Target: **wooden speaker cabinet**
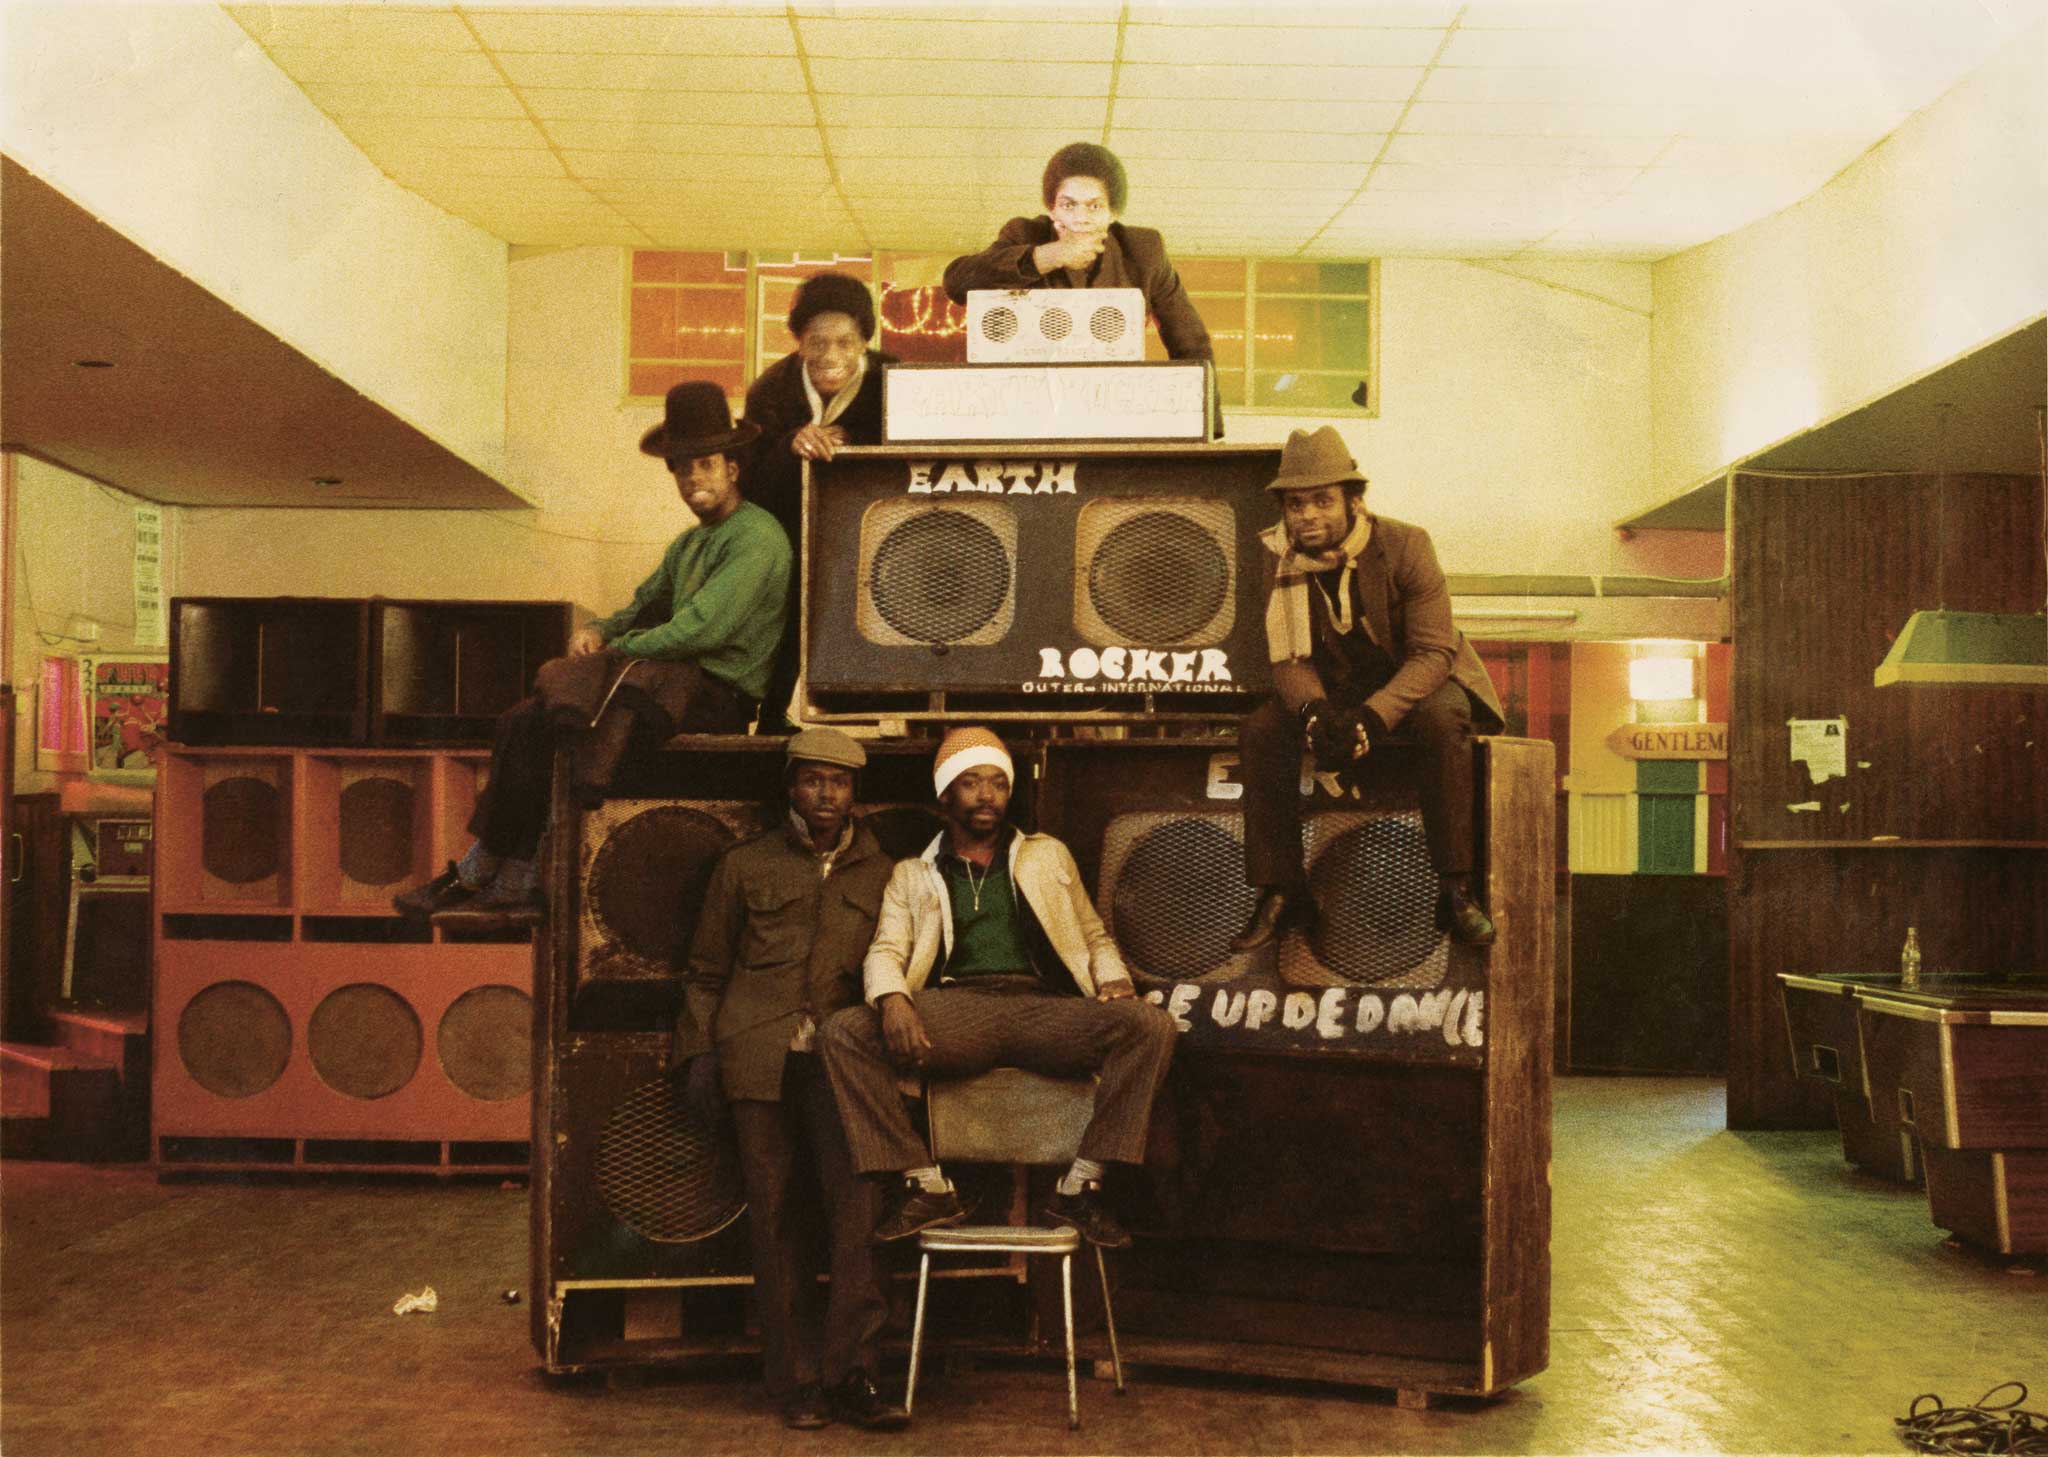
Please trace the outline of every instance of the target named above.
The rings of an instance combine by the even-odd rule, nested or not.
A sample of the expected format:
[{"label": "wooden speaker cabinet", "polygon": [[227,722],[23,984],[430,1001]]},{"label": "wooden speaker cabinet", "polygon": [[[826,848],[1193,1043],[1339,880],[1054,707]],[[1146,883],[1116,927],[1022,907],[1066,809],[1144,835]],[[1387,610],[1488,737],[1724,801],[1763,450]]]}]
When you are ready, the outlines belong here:
[{"label": "wooden speaker cabinet", "polygon": [[367,741],[367,603],[359,599],[182,597],[172,599],[170,611],[171,698],[168,735],[173,742],[194,745],[358,745]]},{"label": "wooden speaker cabinet", "polygon": [[[557,764],[547,876],[550,913],[547,932],[535,942],[534,1165],[530,1239],[533,1343],[545,1370],[555,1373],[757,1349],[746,1306],[751,1275],[736,1155],[683,1102],[667,1071],[680,998],[679,972],[712,869],[725,848],[784,821],[783,739],[693,735],[626,765],[602,806],[579,809]],[[930,742],[871,744],[857,809],[895,856],[919,853],[940,827],[931,803]]]},{"label": "wooden speaker cabinet", "polygon": [[858,718],[1219,718],[1240,713],[1268,682],[1259,531],[1278,518],[1265,484],[1278,466],[1275,448],[1210,445],[1066,446],[862,447],[808,467],[803,621],[806,689],[816,716]]},{"label": "wooden speaker cabinet", "polygon": [[1478,819],[1484,898],[1500,933],[1491,951],[1455,946],[1433,928],[1434,893],[1406,754],[1376,751],[1357,790],[1334,798],[1315,780],[1303,847],[1323,927],[1242,957],[1226,944],[1248,912],[1234,740],[1222,739],[1048,745],[1042,790],[1047,827],[1070,844],[1146,996],[1174,1014],[1182,1033],[1140,1186],[1125,1208],[1138,1235],[1115,1299],[1127,1359],[1381,1386],[1418,1394],[1490,1395],[1547,1365],[1554,793],[1551,746],[1507,737],[1479,740]]},{"label": "wooden speaker cabinet", "polygon": [[369,604],[370,686],[370,732],[375,743],[398,745],[490,744],[498,716],[530,694],[540,663],[565,653],[573,612],[568,602],[410,601],[375,599]]},{"label": "wooden speaker cabinet", "polygon": [[523,1172],[527,1166],[531,1025],[527,938],[467,941],[399,919],[389,907],[392,894],[425,879],[461,848],[484,762],[482,754],[187,748],[167,752],[158,770],[153,1012],[156,1039],[152,1131],[158,1169],[403,1169],[437,1172]]}]

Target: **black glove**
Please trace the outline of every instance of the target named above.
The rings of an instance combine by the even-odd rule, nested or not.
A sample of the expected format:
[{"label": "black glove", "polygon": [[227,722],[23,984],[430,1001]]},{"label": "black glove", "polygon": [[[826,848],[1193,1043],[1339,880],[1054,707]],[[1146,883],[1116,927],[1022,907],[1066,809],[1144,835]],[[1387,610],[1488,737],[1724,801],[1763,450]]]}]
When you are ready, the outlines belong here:
[{"label": "black glove", "polygon": [[1337,772],[1350,766],[1360,755],[1359,733],[1364,724],[1359,710],[1343,707],[1324,698],[1314,700],[1304,706],[1301,715],[1305,738],[1318,770],[1327,773]]},{"label": "black glove", "polygon": [[693,1119],[708,1129],[716,1130],[730,1117],[723,1091],[718,1052],[714,1049],[695,1054],[678,1070],[683,1106]]}]

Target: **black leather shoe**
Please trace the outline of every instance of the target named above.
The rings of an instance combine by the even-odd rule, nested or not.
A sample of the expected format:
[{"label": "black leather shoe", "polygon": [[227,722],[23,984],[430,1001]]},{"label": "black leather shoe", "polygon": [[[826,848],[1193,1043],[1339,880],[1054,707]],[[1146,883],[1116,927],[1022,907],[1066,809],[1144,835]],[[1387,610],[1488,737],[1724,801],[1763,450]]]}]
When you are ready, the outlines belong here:
[{"label": "black leather shoe", "polygon": [[832,1414],[824,1388],[819,1383],[807,1383],[798,1387],[783,1403],[782,1413],[785,1425],[791,1429],[814,1430],[826,1427],[832,1421]]},{"label": "black leather shoe", "polygon": [[1495,942],[1496,930],[1494,924],[1465,887],[1440,891],[1435,911],[1435,924],[1437,929],[1450,932],[1453,940],[1463,945],[1490,946]]},{"label": "black leather shoe", "polygon": [[425,918],[437,912],[463,905],[477,894],[462,883],[455,862],[450,861],[444,871],[425,884],[393,897],[391,904],[400,915],[409,918]]},{"label": "black leather shoe", "polygon": [[1230,950],[1234,953],[1250,952],[1266,945],[1290,928],[1312,932],[1319,921],[1318,910],[1311,895],[1305,891],[1292,892],[1269,888],[1262,890],[1251,914],[1244,926],[1230,942]]},{"label": "black leather shoe", "polygon": [[1132,1238],[1100,1201],[1099,1186],[1090,1182],[1079,1194],[1067,1195],[1055,1188],[1043,1207],[1043,1213],[1055,1223],[1074,1227],[1087,1242],[1104,1248],[1123,1249],[1132,1246]]},{"label": "black leather shoe", "polygon": [[874,1243],[886,1243],[906,1238],[928,1228],[956,1225],[964,1221],[970,1212],[953,1189],[930,1193],[914,1182],[904,1181],[890,1197],[877,1221],[872,1237]]},{"label": "black leather shoe", "polygon": [[831,1417],[840,1422],[870,1430],[897,1430],[909,1426],[911,1414],[901,1406],[883,1398],[864,1369],[856,1368],[829,1389],[827,1395]]}]

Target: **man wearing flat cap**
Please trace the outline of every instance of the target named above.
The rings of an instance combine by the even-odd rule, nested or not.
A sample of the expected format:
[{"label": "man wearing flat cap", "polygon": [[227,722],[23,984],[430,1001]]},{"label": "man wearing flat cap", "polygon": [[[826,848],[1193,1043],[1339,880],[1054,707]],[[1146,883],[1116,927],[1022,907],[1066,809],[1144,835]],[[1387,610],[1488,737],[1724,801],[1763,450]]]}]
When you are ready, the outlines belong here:
[{"label": "man wearing flat cap", "polygon": [[[867,760],[859,743],[837,730],[813,727],[789,739],[785,772],[787,812],[783,823],[727,851],[710,879],[686,967],[685,1012],[676,1029],[678,1061],[715,1049],[717,1080],[733,1112],[748,1203],[766,1386],[790,1427],[811,1429],[837,1420],[872,1429],[900,1427],[910,1420],[902,1408],[882,1400],[872,1380],[887,1308],[869,1235],[875,1216],[874,1187],[853,1172],[842,1125],[815,1048],[819,1022],[860,999],[859,967],[872,938],[892,863],[869,828],[853,816],[857,774]],[[829,1230],[831,1285],[820,1332],[810,1217],[821,1211]]]},{"label": "man wearing flat cap", "polygon": [[912,1127],[897,1087],[899,1075],[962,1077],[1009,1065],[1063,1078],[1099,1073],[1094,1110],[1075,1158],[1041,1212],[1100,1246],[1125,1247],[1131,1240],[1099,1197],[1105,1162],[1142,1163],[1152,1107],[1174,1051],[1176,1028],[1163,1009],[1135,998],[1133,985],[1066,846],[1049,835],[1021,833],[1006,820],[1015,768],[1002,740],[984,728],[960,728],[946,734],[935,757],[934,780],[945,827],[920,857],[901,861],[890,877],[874,942],[862,966],[866,1005],[852,1007],[825,1024],[821,1048],[858,1171],[886,1178],[892,1193],[875,1226],[874,1239],[882,1243],[966,1219],[968,1212]]},{"label": "man wearing flat cap", "polygon": [[666,396],[663,422],[643,435],[639,449],[664,461],[696,522],[677,536],[626,607],[577,631],[565,656],[541,664],[535,694],[500,716],[487,783],[468,826],[477,841],[433,881],[393,898],[400,914],[422,917],[457,908],[503,911],[530,910],[537,892],[536,854],[546,818],[554,746],[561,733],[575,734],[574,786],[580,799],[598,803],[630,745],[661,743],[678,732],[743,733],[753,718],[782,632],[791,566],[791,548],[773,517],[741,495],[739,452],[758,435],[758,426],[734,423],[722,388],[711,381],[675,385]]},{"label": "man wearing flat cap", "polygon": [[1284,445],[1278,474],[1266,489],[1279,497],[1282,521],[1261,535],[1267,554],[1266,634],[1276,693],[1245,719],[1240,731],[1248,881],[1262,891],[1232,949],[1246,951],[1265,945],[1290,925],[1312,930],[1317,916],[1302,864],[1300,766],[1305,746],[1320,771],[1341,774],[1396,736],[1422,748],[1421,806],[1428,852],[1440,879],[1435,924],[1463,945],[1491,945],[1495,928],[1473,895],[1474,829],[1473,733],[1498,731],[1505,722],[1497,694],[1474,650],[1452,623],[1449,589],[1426,530],[1364,510],[1365,480],[1338,430],[1327,425],[1314,432],[1295,430]]}]

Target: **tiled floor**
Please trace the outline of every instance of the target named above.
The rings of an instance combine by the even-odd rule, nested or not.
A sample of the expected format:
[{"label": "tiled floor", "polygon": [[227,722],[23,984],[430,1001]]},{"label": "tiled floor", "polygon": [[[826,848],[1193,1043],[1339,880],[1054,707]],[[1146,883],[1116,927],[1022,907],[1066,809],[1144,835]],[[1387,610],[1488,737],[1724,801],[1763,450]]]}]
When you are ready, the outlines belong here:
[{"label": "tiled floor", "polygon": [[[10,1457],[87,1457],[91,1454],[460,1454],[1061,1453],[1898,1452],[1890,1421],[1923,1391],[1966,1402],[2008,1377],[2032,1384],[2031,1408],[2048,1410],[2048,1268],[1947,1248],[1918,1195],[1851,1173],[1832,1134],[1729,1134],[1714,1082],[1564,1079],[1557,1093],[1552,1360],[1548,1371],[1494,1402],[1410,1413],[1389,1395],[1138,1371],[1129,1399],[1084,1384],[1082,1433],[1064,1431],[1062,1377],[1052,1365],[975,1370],[920,1390],[919,1423],[906,1434],[788,1433],[731,1371],[564,1390],[537,1378],[523,1308],[500,1304],[499,1291],[526,1283],[524,1189],[318,1182],[157,1182],[146,1169],[12,1163],[0,1168],[5,1243],[0,1300],[0,1448]],[[392,1300],[431,1282],[442,1297],[437,1315],[394,1318]]]}]

